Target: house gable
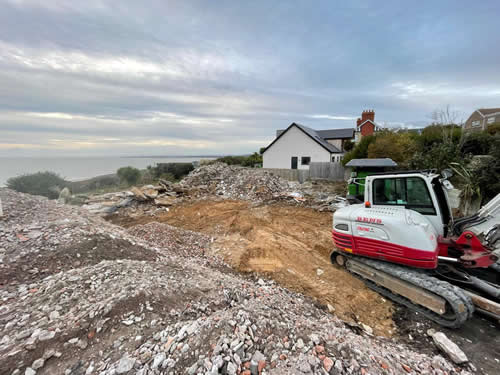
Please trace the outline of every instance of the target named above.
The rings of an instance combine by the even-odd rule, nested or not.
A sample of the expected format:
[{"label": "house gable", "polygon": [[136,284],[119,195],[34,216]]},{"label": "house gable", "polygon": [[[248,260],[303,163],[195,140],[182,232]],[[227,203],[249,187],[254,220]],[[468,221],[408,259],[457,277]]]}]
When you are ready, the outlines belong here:
[{"label": "house gable", "polygon": [[264,168],[272,168],[291,169],[291,159],[297,157],[297,169],[309,169],[308,162],[329,162],[331,159],[331,152],[324,147],[312,136],[295,124],[293,124],[288,128],[267,147],[263,154],[263,164]]},{"label": "house gable", "polygon": [[474,111],[469,117],[463,126],[465,130],[474,130],[478,131],[487,129],[488,125],[493,123],[500,122],[500,108],[487,108],[485,109],[479,109]]},{"label": "house gable", "polygon": [[314,141],[320,146],[330,153],[337,153],[342,152],[333,145],[327,142],[317,134],[314,130],[304,126],[296,123],[292,123],[288,128],[283,131],[277,131],[278,136],[267,146],[263,153],[264,153],[276,142],[293,127],[297,128]]}]

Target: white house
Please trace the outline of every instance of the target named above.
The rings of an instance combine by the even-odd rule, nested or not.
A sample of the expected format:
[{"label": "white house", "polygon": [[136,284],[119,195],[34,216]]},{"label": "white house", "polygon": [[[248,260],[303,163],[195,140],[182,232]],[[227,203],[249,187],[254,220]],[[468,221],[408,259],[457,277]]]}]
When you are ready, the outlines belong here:
[{"label": "white house", "polygon": [[364,110],[361,117],[357,119],[356,125],[351,128],[320,130],[315,130],[300,124],[292,123],[286,130],[277,130],[275,140],[267,147],[263,153],[263,167],[268,168],[291,169],[308,169],[310,162],[340,162],[345,154],[344,146],[346,141],[359,142],[363,136],[372,135],[381,128],[375,123],[375,112],[372,110]]},{"label": "white house", "polygon": [[336,129],[317,131],[300,124],[292,123],[286,130],[277,130],[277,136],[273,142],[266,148],[263,154],[263,168],[269,168],[292,169],[308,169],[310,162],[340,162],[343,155],[343,143],[345,139],[352,139],[354,136],[354,128],[344,129]]}]

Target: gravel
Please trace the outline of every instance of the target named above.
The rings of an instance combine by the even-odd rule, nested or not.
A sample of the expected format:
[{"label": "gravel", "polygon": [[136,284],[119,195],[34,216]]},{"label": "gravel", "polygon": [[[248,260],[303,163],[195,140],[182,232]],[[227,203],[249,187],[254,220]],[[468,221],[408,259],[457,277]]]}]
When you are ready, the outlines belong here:
[{"label": "gravel", "polygon": [[[372,336],[354,329],[304,296],[278,286],[272,281],[241,275],[206,258],[203,250],[212,241],[209,237],[158,224],[142,226],[125,231],[82,209],[0,188],[4,216],[0,221],[0,243],[1,271],[5,273],[0,290],[0,374],[140,374],[144,375],[165,374],[385,374],[415,373],[426,374],[469,374],[466,369],[453,364],[440,356],[428,357],[390,339]],[[83,252],[77,265],[69,258],[70,266],[46,272],[31,273],[38,265],[26,261],[87,244],[95,237],[110,244],[90,253],[96,262],[86,261]],[[133,260],[125,250],[122,258],[119,251],[113,250],[113,257],[102,258],[116,242],[124,249],[132,246],[135,256]],[[15,275],[12,271],[30,274],[28,281]],[[16,268],[19,262],[25,262],[26,270]]]}]

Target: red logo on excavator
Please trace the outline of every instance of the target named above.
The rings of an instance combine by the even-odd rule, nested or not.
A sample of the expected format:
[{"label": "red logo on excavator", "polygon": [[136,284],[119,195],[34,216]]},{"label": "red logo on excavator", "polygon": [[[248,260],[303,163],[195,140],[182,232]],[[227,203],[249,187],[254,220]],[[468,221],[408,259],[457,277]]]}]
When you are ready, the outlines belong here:
[{"label": "red logo on excavator", "polygon": [[358,222],[368,223],[373,224],[377,224],[382,225],[382,220],[377,218],[371,218],[358,216],[356,220]]}]

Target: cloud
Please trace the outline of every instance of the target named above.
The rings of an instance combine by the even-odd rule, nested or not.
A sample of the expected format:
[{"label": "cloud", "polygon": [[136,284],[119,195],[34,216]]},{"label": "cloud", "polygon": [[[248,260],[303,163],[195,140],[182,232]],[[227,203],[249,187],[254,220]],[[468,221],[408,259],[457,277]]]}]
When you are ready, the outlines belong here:
[{"label": "cloud", "polygon": [[[0,155],[133,154],[204,153],[249,153],[271,142],[276,131],[295,121],[320,129],[351,126],[364,109],[375,108],[377,122],[389,124],[425,124],[431,111],[449,104],[465,116],[478,107],[497,107],[500,103],[500,86],[497,63],[500,59],[500,50],[491,47],[500,43],[500,33],[495,33],[500,4],[492,0],[458,6],[450,0],[434,4],[360,1],[341,3],[318,1],[314,6],[300,1],[210,2],[173,0],[169,1],[152,0],[147,4],[129,0],[114,2],[104,0],[70,1],[8,0],[3,3],[0,21]],[[472,14],[482,22],[467,22]]]},{"label": "cloud", "polygon": [[338,120],[347,120],[351,121],[352,120],[356,120],[357,117],[355,116],[341,116],[322,114],[316,114],[312,115],[307,115],[307,117],[314,119],[319,119]]}]

